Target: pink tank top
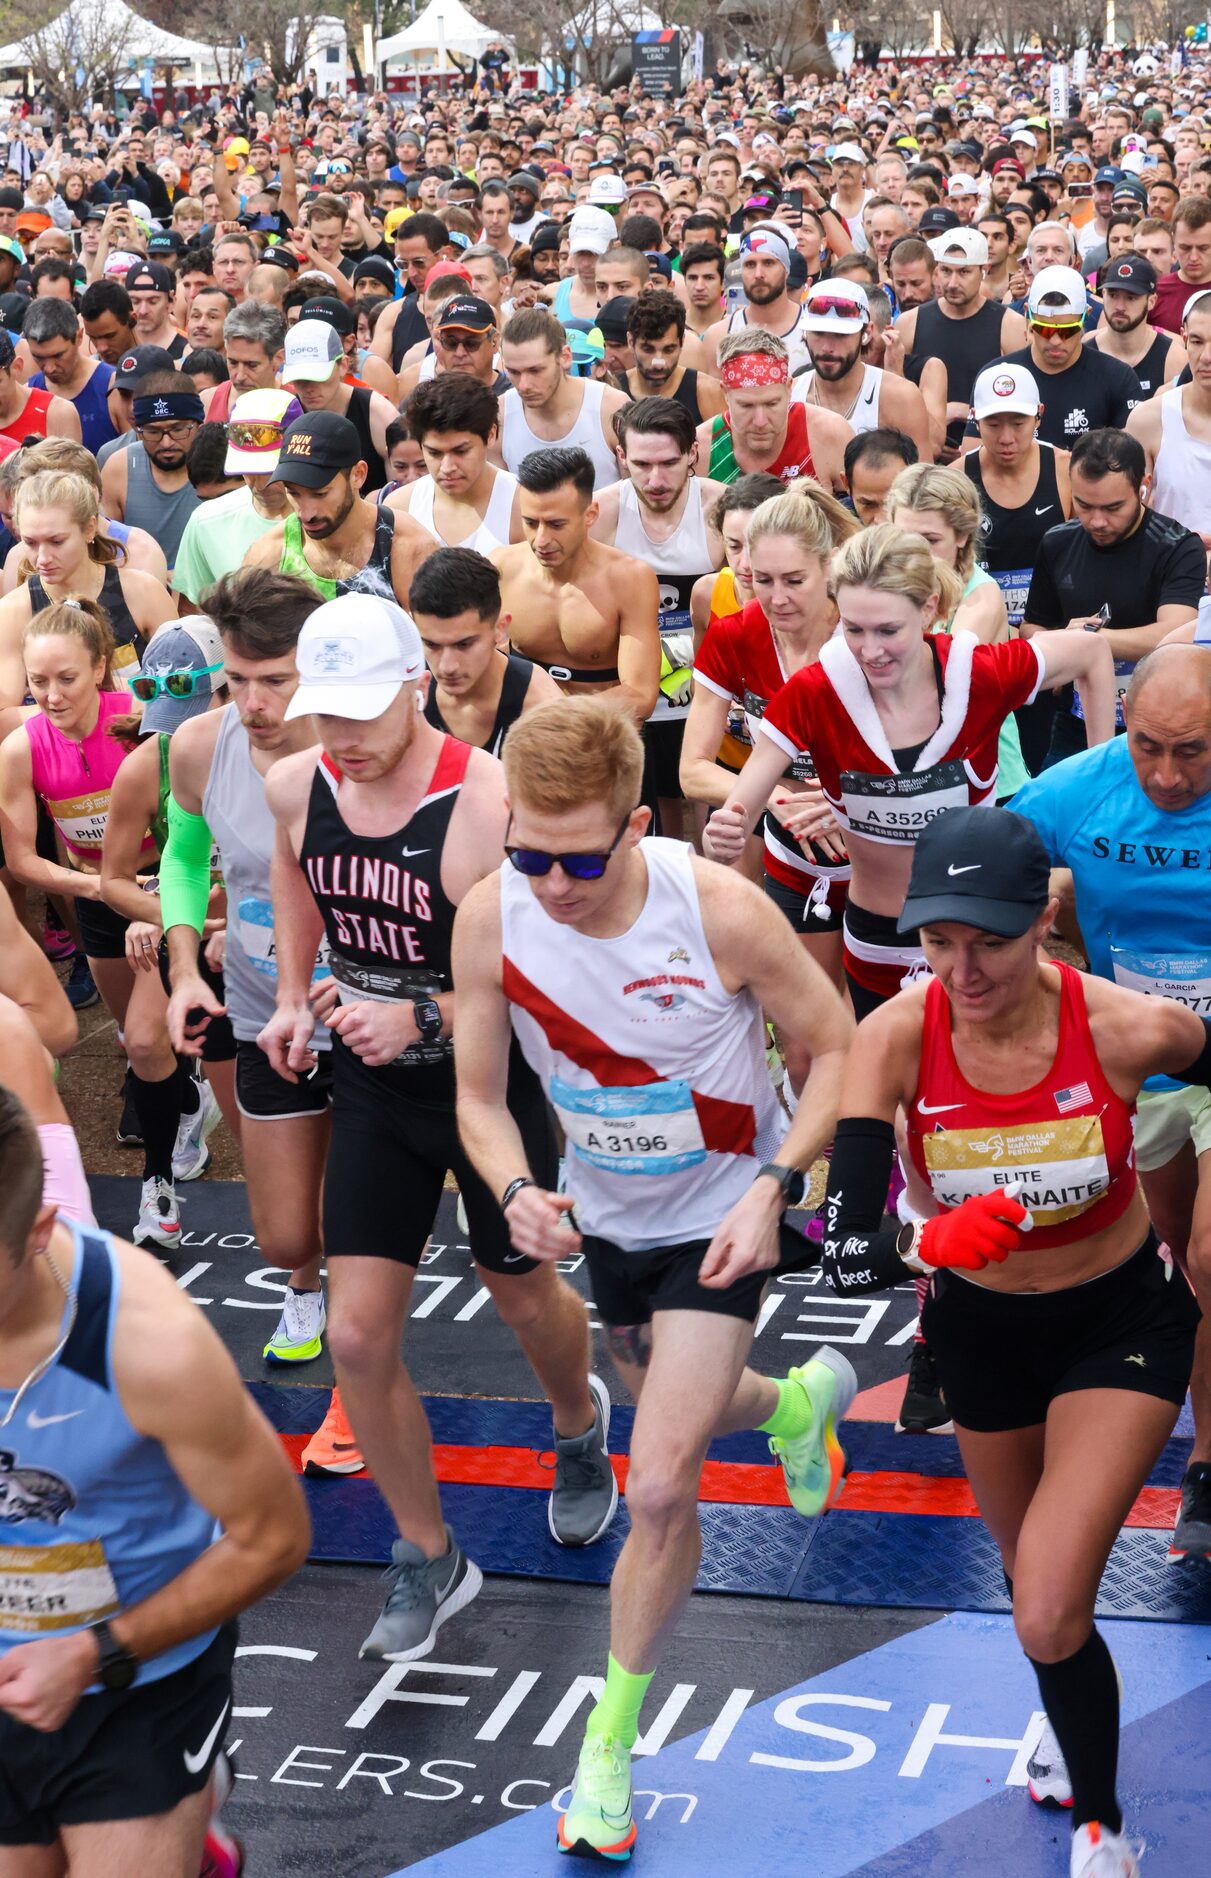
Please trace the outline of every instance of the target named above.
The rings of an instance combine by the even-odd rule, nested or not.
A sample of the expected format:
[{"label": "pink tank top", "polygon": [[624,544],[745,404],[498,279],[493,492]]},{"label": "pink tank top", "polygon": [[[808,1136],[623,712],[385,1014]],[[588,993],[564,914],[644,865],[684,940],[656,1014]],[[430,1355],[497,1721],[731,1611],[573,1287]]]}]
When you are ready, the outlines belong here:
[{"label": "pink tank top", "polygon": [[126,753],[124,746],[106,733],[111,719],[130,713],[130,693],[123,691],[100,692],[98,722],[82,741],[67,737],[41,712],[26,721],[25,727],[30,744],[33,790],[44,802],[68,850],[99,863],[113,779]]}]

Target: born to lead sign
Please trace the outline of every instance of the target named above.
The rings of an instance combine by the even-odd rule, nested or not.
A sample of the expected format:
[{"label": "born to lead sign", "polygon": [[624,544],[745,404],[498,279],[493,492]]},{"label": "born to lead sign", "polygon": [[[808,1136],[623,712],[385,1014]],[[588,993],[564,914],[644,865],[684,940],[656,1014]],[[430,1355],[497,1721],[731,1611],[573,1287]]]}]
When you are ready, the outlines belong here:
[{"label": "born to lead sign", "polygon": [[633,38],[633,73],[645,92],[658,95],[666,92],[674,94],[681,90],[682,53],[680,33],[675,28],[638,32]]}]

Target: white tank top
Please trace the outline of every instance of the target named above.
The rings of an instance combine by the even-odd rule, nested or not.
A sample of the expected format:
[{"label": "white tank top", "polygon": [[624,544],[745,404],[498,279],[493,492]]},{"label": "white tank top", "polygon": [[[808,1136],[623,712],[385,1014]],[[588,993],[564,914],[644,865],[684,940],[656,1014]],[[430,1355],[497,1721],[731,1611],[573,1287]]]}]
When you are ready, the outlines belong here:
[{"label": "white tank top", "polygon": [[[796,309],[795,321],[788,330],[780,335],[788,350],[790,372],[792,376],[803,368],[812,365],[802,324],[804,315],[802,306]],[[729,334],[753,323],[747,318],[747,308],[741,308],[730,316],[727,323]]]},{"label": "white tank top", "polygon": [[582,388],[583,393],[579,412],[569,431],[555,440],[537,437],[526,422],[525,409],[516,390],[511,388],[501,397],[501,450],[507,468],[515,474],[526,455],[541,449],[581,447],[593,462],[596,491],[619,480],[618,464],[602,433],[601,411],[604,386],[595,380],[575,380]]},{"label": "white tank top", "polygon": [[1176,387],[1160,395],[1161,441],[1155,458],[1149,502],[1151,507],[1197,532],[1211,532],[1211,443],[1193,438],[1186,429],[1182,414],[1182,388]]},{"label": "white tank top", "polygon": [[[871,431],[879,427],[879,403],[883,369],[865,363],[860,388],[852,408],[844,419],[855,433]],[[814,368],[795,381],[792,390],[792,402],[816,403],[810,392],[817,376]]]},{"label": "white tank top", "polygon": [[[619,503],[614,546],[652,568],[659,579],[659,625],[662,641],[662,685],[693,666],[693,632],[689,609],[690,592],[696,578],[715,569],[697,480],[691,477],[685,509],[674,533],[665,541],[654,540],[646,533],[635,485],[627,479],[619,483]],[[678,697],[671,697],[662,689],[648,721],[685,721],[693,684],[669,684]]]},{"label": "white tank top", "polygon": [[786,1127],[766,1067],[764,1019],[750,992],[731,993],[722,985],[706,942],[689,846],[659,837],[639,844],[649,872],[644,909],[627,932],[613,939],[592,938],[549,919],[525,878],[510,866],[501,870],[503,985],[522,1052],[540,1079],[566,1133],[566,1181],[583,1231],[629,1251],[709,1239],[765,1161],[774,1158]]},{"label": "white tank top", "polygon": [[[496,469],[488,504],[482,521],[472,533],[456,543],[446,543],[474,550],[486,556],[494,549],[509,544],[513,501],[518,487],[516,478],[508,472]],[[445,542],[435,525],[434,510],[436,487],[431,476],[425,475],[413,485],[408,514],[437,540]]]}]

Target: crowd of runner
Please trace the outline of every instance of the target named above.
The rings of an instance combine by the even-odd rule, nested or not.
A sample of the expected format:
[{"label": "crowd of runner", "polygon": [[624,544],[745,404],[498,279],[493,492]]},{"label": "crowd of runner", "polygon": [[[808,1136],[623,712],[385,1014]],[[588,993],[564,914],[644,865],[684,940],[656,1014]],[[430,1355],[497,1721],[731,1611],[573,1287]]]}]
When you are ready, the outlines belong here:
[{"label": "crowd of runner", "polygon": [[[558,1831],[563,1851],[621,1861],[635,1846],[629,1763],[645,1692],[699,1568],[698,1475],[716,1434],[762,1429],[799,1513],[818,1519],[840,1496],[853,1368],[829,1347],[778,1379],[748,1366],[767,1279],[819,1263],[842,1297],[914,1281],[922,1307],[897,1427],[956,1434],[1048,1718],[1029,1765],[1033,1798],[1071,1808],[1075,1878],[1130,1878],[1139,1864],[1115,1795],[1120,1685],[1093,1611],[1108,1552],[1192,1392],[1195,1435],[1169,1558],[1211,1561],[1211,1096],[1211,106],[1207,66],[1129,53],[1094,58],[1067,122],[1048,118],[1042,63],[880,65],[828,81],[725,71],[673,98],[523,92],[495,59],[475,87],[423,100],[254,90],[184,110],[11,122],[0,194],[0,1520],[0,1878],[131,1868],[177,1878],[239,1869],[218,1814],[236,1617],[307,1556],[307,1515],[286,1461],[215,1336],[172,1278],[181,1185],[205,1175],[220,1122],[239,1148],[257,1243],[290,1280],[265,1364],[305,1366],[329,1346],[338,1385],[302,1456],[309,1476],[372,1473],[399,1531],[363,1659],[416,1660],[481,1589],[475,1534],[444,1523],[425,1412],[400,1352],[417,1269],[448,1182],[478,1273],[552,1407],[554,1541],[591,1546],[618,1512],[608,1445],[612,1386],[636,1402],[606,1673]],[[100,1002],[127,1059],[106,1123],[143,1163],[127,1243],[99,1230],[57,1067]],[[617,1378],[592,1371],[587,1311],[557,1262],[581,1249]]]}]

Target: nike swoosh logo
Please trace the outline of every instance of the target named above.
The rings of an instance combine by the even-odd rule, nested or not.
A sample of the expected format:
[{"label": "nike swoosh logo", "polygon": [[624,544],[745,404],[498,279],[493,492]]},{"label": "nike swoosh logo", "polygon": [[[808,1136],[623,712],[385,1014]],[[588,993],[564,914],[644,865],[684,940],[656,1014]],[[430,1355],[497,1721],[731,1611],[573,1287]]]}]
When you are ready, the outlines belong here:
[{"label": "nike swoosh logo", "polygon": [[1034,512],[1036,516],[1049,512],[1054,505],[1053,504],[1049,504],[1042,507],[1035,507]]},{"label": "nike swoosh logo", "polygon": [[961,1108],[964,1104],[927,1105],[923,1101],[916,1104],[919,1114],[934,1114],[951,1111]]},{"label": "nike swoosh logo", "polygon": [[412,850],[406,846],[401,848],[400,853],[403,858],[414,858],[428,854],[431,850]]},{"label": "nike swoosh logo", "polygon": [[524,1261],[528,1255],[521,1253],[511,1253],[504,1256],[503,1262],[507,1264]]},{"label": "nike swoosh logo", "polygon": [[186,1749],[183,1756],[186,1769],[192,1776],[201,1770],[209,1758],[221,1730],[225,1723],[231,1703],[229,1698],[225,1702],[219,1716],[198,1752],[193,1755]]},{"label": "nike swoosh logo", "polygon": [[40,1416],[36,1410],[31,1409],[27,1416],[27,1426],[31,1429],[36,1430],[63,1423],[84,1413],[82,1410],[47,1416]]},{"label": "nike swoosh logo", "polygon": [[957,867],[951,863],[947,869],[949,877],[956,877],[971,871],[980,871],[982,864],[968,864]]}]

